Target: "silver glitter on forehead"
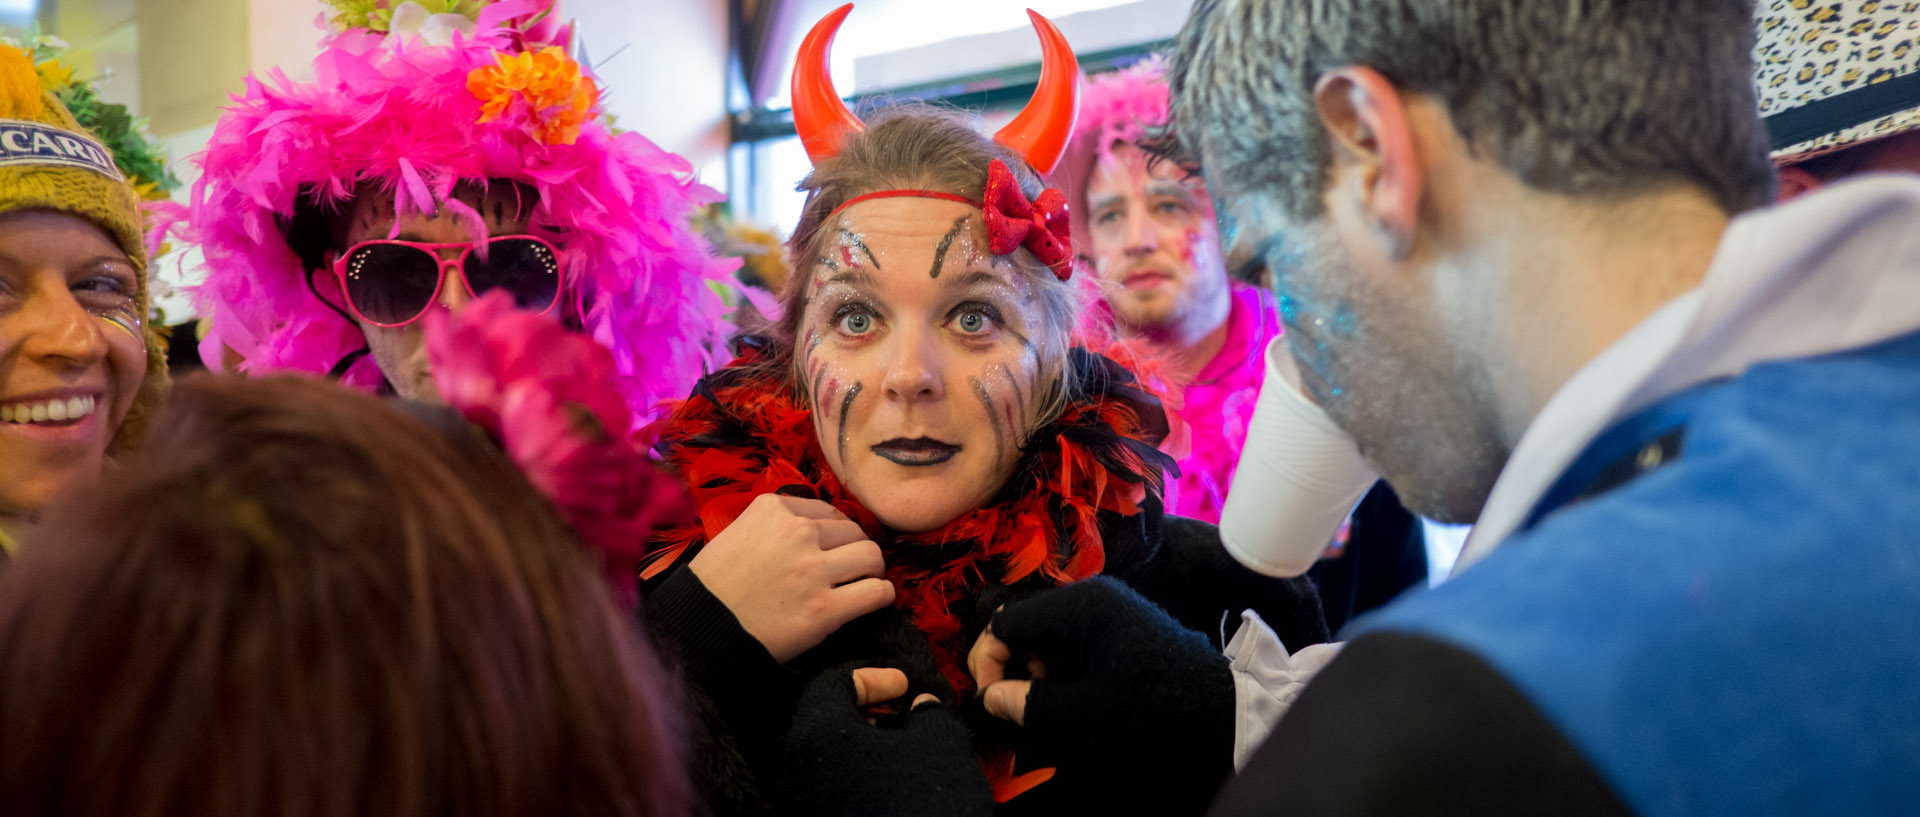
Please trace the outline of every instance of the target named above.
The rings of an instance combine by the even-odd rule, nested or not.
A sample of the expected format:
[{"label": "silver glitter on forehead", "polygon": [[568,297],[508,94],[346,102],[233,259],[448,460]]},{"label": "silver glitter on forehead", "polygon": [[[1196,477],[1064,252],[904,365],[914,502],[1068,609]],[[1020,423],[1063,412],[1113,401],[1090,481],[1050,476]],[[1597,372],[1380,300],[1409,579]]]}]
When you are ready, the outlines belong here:
[{"label": "silver glitter on forehead", "polygon": [[839,228],[837,236],[841,262],[851,266],[871,265],[876,271],[883,269],[877,257],[865,242],[863,234],[853,231],[843,223]]},{"label": "silver glitter on forehead", "polygon": [[984,257],[974,236],[974,230],[968,229],[955,238],[955,247],[970,264],[979,263]]}]

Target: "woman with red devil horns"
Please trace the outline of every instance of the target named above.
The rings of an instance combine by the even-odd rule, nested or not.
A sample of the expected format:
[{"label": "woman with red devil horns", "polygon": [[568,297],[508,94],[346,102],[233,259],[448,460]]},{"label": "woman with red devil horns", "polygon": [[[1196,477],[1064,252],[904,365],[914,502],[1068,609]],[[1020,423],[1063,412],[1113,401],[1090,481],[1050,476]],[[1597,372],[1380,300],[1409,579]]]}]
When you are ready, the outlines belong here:
[{"label": "woman with red devil horns", "polygon": [[[827,77],[828,47],[849,5],[822,19],[804,41],[793,81],[794,121],[816,167],[800,186],[810,194],[788,248],[793,275],[779,320],[739,342],[736,361],[710,376],[660,425],[661,453],[689,483],[701,522],[660,538],[643,567],[650,624],[669,652],[680,655],[699,716],[711,729],[698,768],[718,814],[772,808],[786,814],[1021,813],[1197,813],[1231,769],[1233,683],[1218,634],[1252,609],[1294,649],[1328,636],[1311,586],[1253,575],[1225,555],[1213,525],[1164,516],[1159,495],[1172,460],[1155,448],[1169,428],[1159,402],[1135,372],[1075,338],[1078,304],[1064,196],[1042,184],[1066,145],[1076,113],[1078,66],[1064,39],[1048,20],[1030,12],[1046,51],[1040,81],[1030,105],[990,140],[958,113],[921,106],[892,107],[862,121],[844,106]],[[1045,639],[1048,604],[1114,605],[1112,631],[1043,667],[991,649],[968,656],[984,631]],[[1100,690],[1138,684],[1132,668],[1106,660],[1105,643],[1155,644],[1166,661],[1193,665],[1158,722],[1099,708]],[[978,691],[987,683],[1031,672],[1022,725],[989,715]]]}]

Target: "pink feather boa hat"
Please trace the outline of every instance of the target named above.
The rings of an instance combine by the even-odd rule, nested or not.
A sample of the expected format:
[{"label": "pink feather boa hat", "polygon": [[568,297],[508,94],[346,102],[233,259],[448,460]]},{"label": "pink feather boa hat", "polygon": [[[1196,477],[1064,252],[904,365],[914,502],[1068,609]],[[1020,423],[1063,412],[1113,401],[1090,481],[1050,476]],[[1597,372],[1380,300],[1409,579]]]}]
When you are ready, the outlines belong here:
[{"label": "pink feather boa hat", "polygon": [[[635,132],[612,133],[603,119],[589,73],[548,42],[568,36],[541,20],[551,8],[540,0],[509,0],[482,8],[471,36],[453,33],[449,45],[433,45],[414,37],[352,28],[331,37],[316,60],[314,82],[294,83],[279,71],[252,77],[215,126],[185,218],[184,237],[204,250],[208,274],[194,292],[197,309],[212,320],[200,350],[209,367],[221,371],[226,347],[242,357],[241,371],[295,370],[324,373],[365,344],[361,329],[315,297],[285,230],[298,204],[340,205],[365,181],[392,192],[398,212],[431,212],[439,202],[486,234],[481,216],[449,195],[462,180],[510,179],[538,191],[532,230],[558,239],[570,265],[566,316],[613,353],[619,390],[640,417],[653,417],[662,401],[684,398],[701,373],[724,362],[725,308],[709,282],[723,281],[738,261],[715,258],[687,222],[695,209],[722,196],[692,180],[691,165]],[[522,74],[517,87],[508,60],[551,70],[580,92],[555,99],[553,87]],[[370,356],[355,362],[342,381],[364,389],[377,388],[383,378]]]},{"label": "pink feather boa hat", "polygon": [[[1168,122],[1170,107],[1170,91],[1166,79],[1166,63],[1156,54],[1128,67],[1083,80],[1080,107],[1074,131],[1074,139],[1050,180],[1068,195],[1073,234],[1078,242],[1087,242],[1090,236],[1085,191],[1098,161],[1110,153],[1115,143],[1139,143],[1147,134],[1147,128]],[[1079,248],[1083,257],[1089,254],[1084,246]]]}]

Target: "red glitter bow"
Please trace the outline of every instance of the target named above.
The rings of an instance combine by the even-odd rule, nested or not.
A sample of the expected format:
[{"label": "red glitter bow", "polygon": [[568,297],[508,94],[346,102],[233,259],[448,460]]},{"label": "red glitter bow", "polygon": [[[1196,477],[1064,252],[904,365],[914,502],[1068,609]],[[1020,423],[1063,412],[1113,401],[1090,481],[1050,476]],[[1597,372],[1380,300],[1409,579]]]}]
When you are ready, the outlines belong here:
[{"label": "red glitter bow", "polygon": [[1010,170],[1001,160],[995,159],[990,164],[982,208],[984,212],[991,253],[1004,256],[1023,244],[1036,257],[1051,268],[1059,280],[1066,281],[1072,276],[1071,230],[1066,197],[1058,189],[1048,188],[1030,202],[1023,194]]}]

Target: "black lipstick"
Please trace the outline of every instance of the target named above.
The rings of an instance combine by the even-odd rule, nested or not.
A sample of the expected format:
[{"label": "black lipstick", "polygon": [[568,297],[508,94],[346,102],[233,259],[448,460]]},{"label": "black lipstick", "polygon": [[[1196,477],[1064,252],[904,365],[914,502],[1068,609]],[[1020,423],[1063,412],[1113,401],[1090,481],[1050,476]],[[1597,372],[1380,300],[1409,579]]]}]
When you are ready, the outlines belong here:
[{"label": "black lipstick", "polygon": [[962,447],[925,437],[915,439],[896,438],[871,446],[871,450],[877,455],[899,465],[912,467],[937,465],[949,460],[960,452]]}]

